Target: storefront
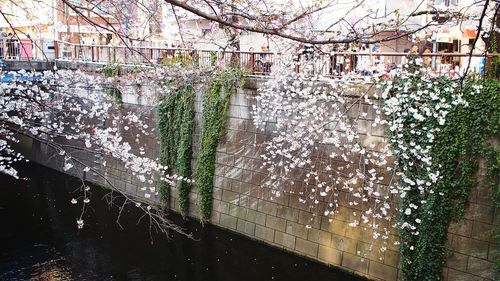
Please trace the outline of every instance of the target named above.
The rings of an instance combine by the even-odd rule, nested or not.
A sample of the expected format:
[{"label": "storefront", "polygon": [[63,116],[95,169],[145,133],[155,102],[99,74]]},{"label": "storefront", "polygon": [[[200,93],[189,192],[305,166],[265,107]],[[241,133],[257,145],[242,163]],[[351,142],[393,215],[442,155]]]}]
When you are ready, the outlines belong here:
[{"label": "storefront", "polygon": [[21,59],[24,60],[33,58],[33,44],[30,38],[22,38],[20,39],[15,35],[11,32],[0,32],[0,59],[13,59],[17,60]]},{"label": "storefront", "polygon": [[[432,53],[440,53],[447,54],[440,57],[436,57],[432,59],[433,68],[441,72],[458,71],[462,73],[468,65],[469,58],[465,56],[453,56],[453,54],[468,54],[477,34],[475,29],[471,27],[464,27],[455,26],[451,27],[447,27],[435,32],[434,33],[431,38],[432,42]],[[472,58],[470,66],[472,70],[479,71],[481,60],[481,58]],[[474,53],[481,53],[484,48],[484,42],[480,41],[475,43],[475,49]]]}]

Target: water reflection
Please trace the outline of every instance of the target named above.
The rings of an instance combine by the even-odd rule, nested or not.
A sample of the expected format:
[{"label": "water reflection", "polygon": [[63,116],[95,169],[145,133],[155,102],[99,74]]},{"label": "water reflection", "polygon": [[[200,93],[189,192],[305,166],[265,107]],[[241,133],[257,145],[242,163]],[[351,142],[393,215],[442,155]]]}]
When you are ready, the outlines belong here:
[{"label": "water reflection", "polygon": [[63,265],[64,262],[62,257],[58,259],[50,259],[42,263],[33,265],[31,269],[31,280],[38,281],[56,281],[56,280],[66,281],[75,280],[71,276],[70,272],[71,272],[69,268]]},{"label": "water reflection", "polygon": [[246,280],[312,280],[347,281],[359,279],[327,267],[210,226],[202,228],[195,222],[185,222],[176,216],[172,218],[186,227],[201,241],[194,241],[174,233],[170,239],[154,234],[150,237],[147,222],[137,223],[140,214],[136,208],[128,208],[121,218],[122,230],[116,222],[117,208],[111,208],[101,199],[106,192],[97,188],[93,188],[91,207],[85,217],[85,227],[81,230],[76,229],[76,220],[81,209],[70,203],[75,187],[79,186],[75,179],[34,164],[23,166],[23,173],[29,177],[29,181],[17,181],[0,174],[0,220],[3,224],[0,234],[0,280],[183,280],[223,281]]}]

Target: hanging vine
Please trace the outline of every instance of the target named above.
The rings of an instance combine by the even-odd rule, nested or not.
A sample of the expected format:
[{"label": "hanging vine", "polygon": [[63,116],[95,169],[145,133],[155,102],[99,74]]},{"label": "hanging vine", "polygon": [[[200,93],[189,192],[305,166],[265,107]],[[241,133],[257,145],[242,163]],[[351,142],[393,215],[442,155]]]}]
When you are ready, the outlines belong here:
[{"label": "hanging vine", "polygon": [[[101,73],[106,77],[115,77],[119,76],[120,72],[120,66],[118,63],[112,62],[105,65],[105,66],[100,69],[100,74]],[[105,93],[109,96],[113,98],[116,104],[122,104],[122,94],[119,89],[113,86],[105,88]]]},{"label": "hanging vine", "polygon": [[400,230],[402,270],[407,281],[442,280],[442,267],[446,259],[448,229],[451,221],[461,218],[465,210],[471,188],[478,185],[477,175],[479,159],[487,161],[487,173],[488,183],[493,189],[493,195],[498,193],[499,152],[492,145],[498,140],[498,132],[500,121],[500,102],[499,97],[500,85],[499,81],[465,81],[463,89],[459,82],[447,77],[429,77],[419,71],[411,71],[396,78],[388,87],[385,109],[389,126],[388,134],[397,159],[400,181]]},{"label": "hanging vine", "polygon": [[231,95],[235,92],[242,82],[243,72],[238,69],[229,69],[219,72],[217,76],[210,84],[209,90],[204,93],[203,98],[202,125],[200,140],[200,149],[195,172],[196,185],[199,191],[202,215],[202,219],[206,220],[210,218],[212,207],[213,178],[215,170],[216,150],[220,139],[223,135],[227,117],[227,112]]},{"label": "hanging vine", "polygon": [[[191,188],[191,184],[187,179],[191,178],[192,171],[191,167],[192,153],[192,137],[194,129],[194,92],[192,84],[180,88],[166,96],[162,102],[158,105],[158,127],[160,143],[160,160],[161,164],[168,167],[175,172],[178,176],[182,177],[177,183],[177,187],[179,198],[179,208],[182,214],[186,215],[188,211],[189,201],[189,192]],[[160,187],[161,195],[164,201],[168,202],[170,196],[168,184],[163,181]]]}]

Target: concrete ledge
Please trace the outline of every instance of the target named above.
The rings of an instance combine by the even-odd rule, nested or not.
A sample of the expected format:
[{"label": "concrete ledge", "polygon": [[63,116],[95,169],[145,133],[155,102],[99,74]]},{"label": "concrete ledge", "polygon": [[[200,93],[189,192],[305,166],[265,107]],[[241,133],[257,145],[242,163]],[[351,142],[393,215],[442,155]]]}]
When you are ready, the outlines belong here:
[{"label": "concrete ledge", "polygon": [[48,70],[52,70],[54,66],[54,61],[38,60],[4,60],[4,63],[8,66],[3,70],[10,71],[28,70],[43,71]]}]

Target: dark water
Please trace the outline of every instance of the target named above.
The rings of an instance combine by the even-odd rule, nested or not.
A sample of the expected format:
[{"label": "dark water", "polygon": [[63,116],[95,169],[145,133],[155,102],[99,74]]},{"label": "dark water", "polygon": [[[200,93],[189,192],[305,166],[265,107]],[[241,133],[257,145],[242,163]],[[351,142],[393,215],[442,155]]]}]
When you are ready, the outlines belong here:
[{"label": "dark water", "polygon": [[33,164],[27,164],[21,168],[22,174],[30,179],[19,181],[0,174],[0,280],[179,280],[230,281],[245,280],[317,280],[340,281],[361,280],[344,273],[231,233],[209,226],[202,228],[195,222],[186,222],[174,217],[200,240],[196,241],[174,234],[170,239],[159,235],[153,235],[153,244],[148,231],[148,222],[137,224],[140,214],[135,207],[128,208],[120,220],[123,229],[116,223],[117,208],[110,209],[102,198],[105,192],[94,187],[90,207],[85,217],[85,226],[81,231],[76,228],[76,219],[80,211],[79,207],[70,203],[71,198],[79,194],[71,194],[79,185],[78,180],[52,170]]}]

